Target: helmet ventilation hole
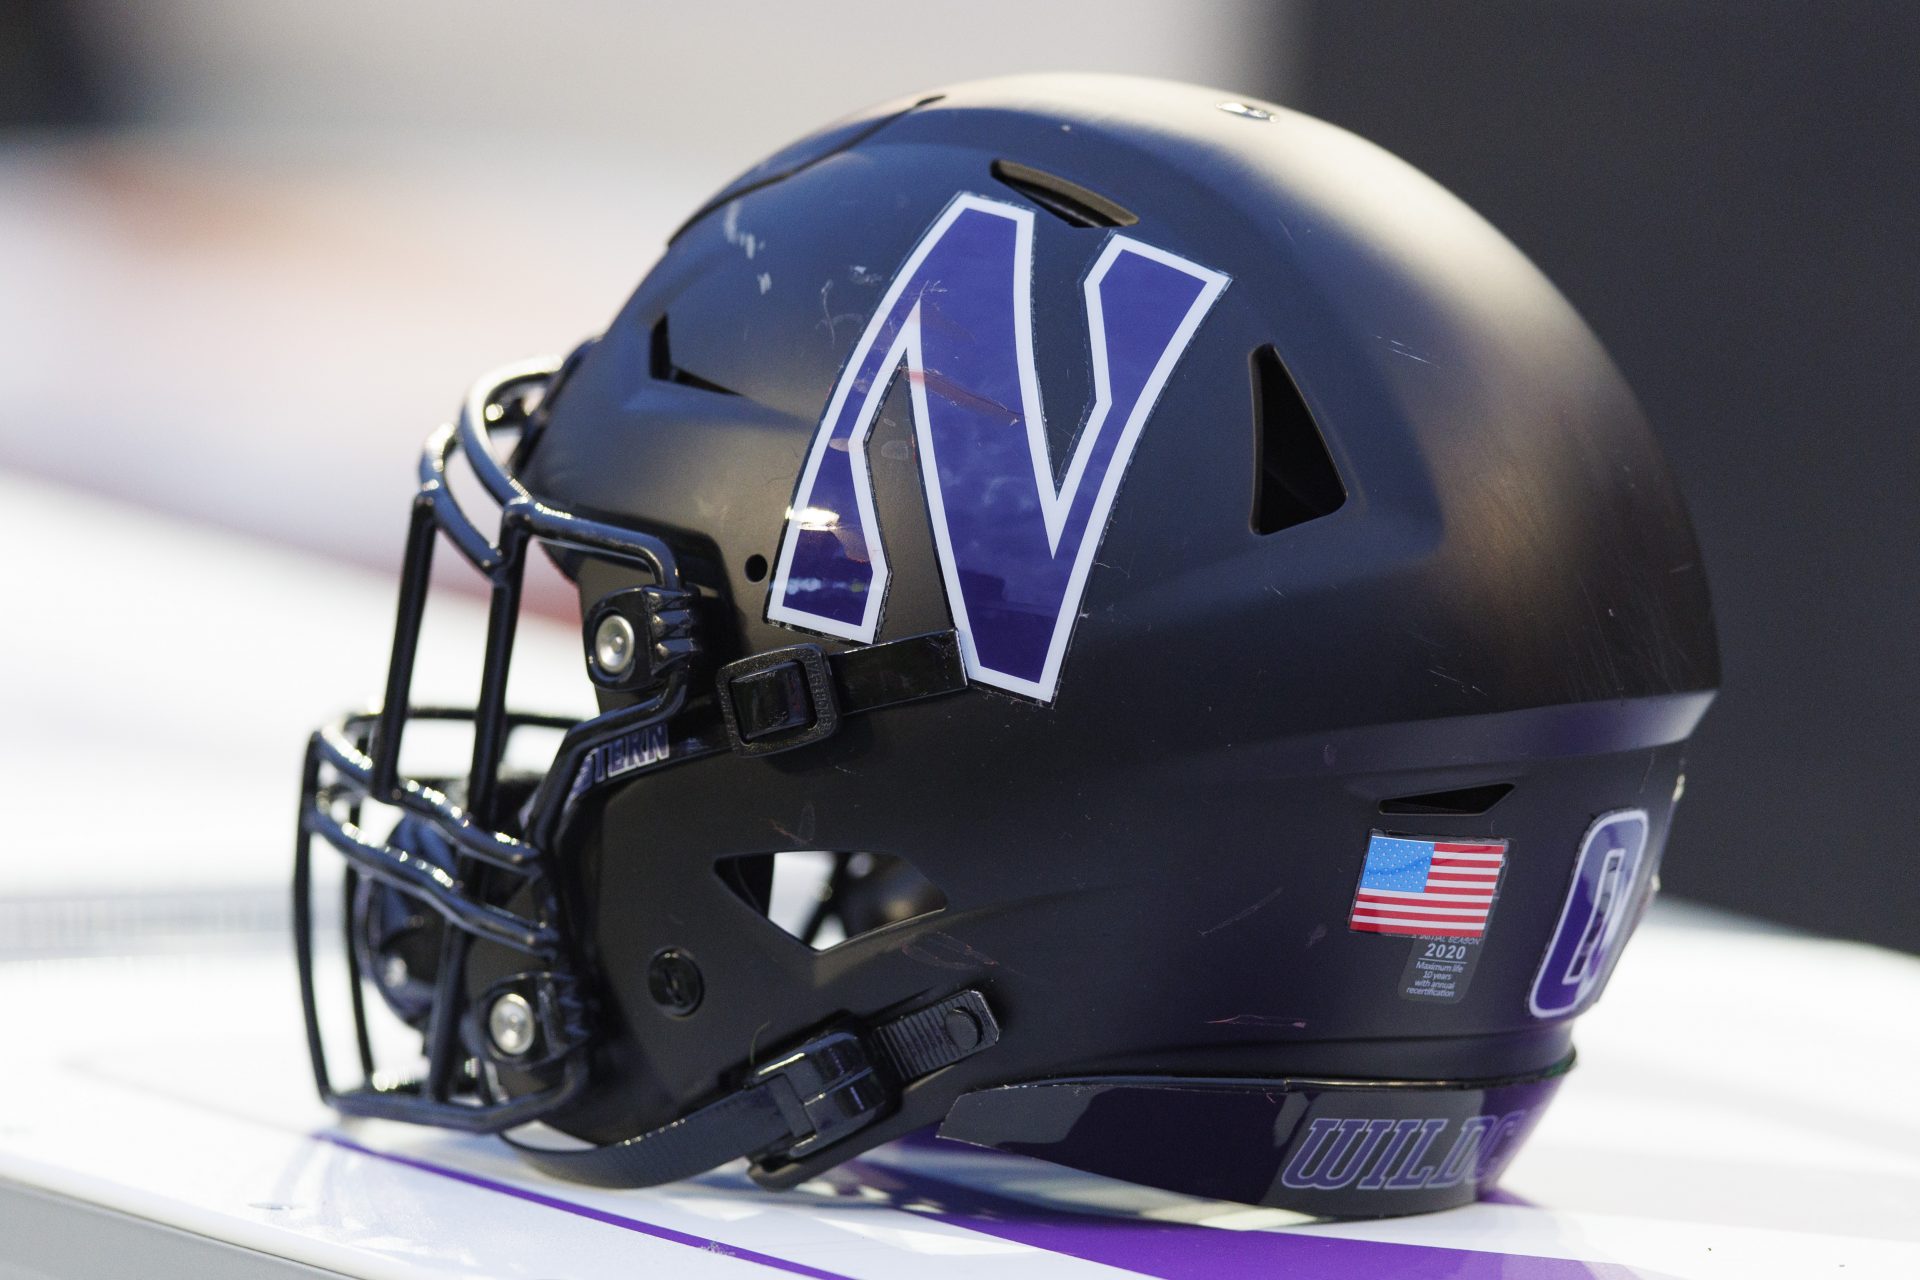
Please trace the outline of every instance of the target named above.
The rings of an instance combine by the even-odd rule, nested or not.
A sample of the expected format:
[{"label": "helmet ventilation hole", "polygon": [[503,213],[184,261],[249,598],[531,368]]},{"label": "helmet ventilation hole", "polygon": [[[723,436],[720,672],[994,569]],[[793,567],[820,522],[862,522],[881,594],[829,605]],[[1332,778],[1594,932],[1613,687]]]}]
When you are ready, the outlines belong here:
[{"label": "helmet ventilation hole", "polygon": [[1497,783],[1453,790],[1411,795],[1382,800],[1378,808],[1383,815],[1433,815],[1476,816],[1487,812],[1515,788],[1512,783]]},{"label": "helmet ventilation hole", "polygon": [[944,893],[904,859],[886,854],[790,851],[724,858],[714,865],[722,881],[741,899],[781,931],[819,952],[893,924],[942,910],[947,905]]},{"label": "helmet ventilation hole", "polygon": [[1252,356],[1255,457],[1255,491],[1250,525],[1255,533],[1266,535],[1330,514],[1344,504],[1347,493],[1324,440],[1301,395],[1272,345],[1259,348]]},{"label": "helmet ventilation hole", "polygon": [[1138,217],[1125,207],[1084,187],[1052,174],[1007,160],[995,160],[990,168],[993,176],[1034,203],[1077,227],[1110,227],[1132,226],[1139,221]]},{"label": "helmet ventilation hole", "polygon": [[651,332],[649,356],[650,372],[653,379],[691,387],[710,392],[733,396],[739,393],[681,368],[673,362],[670,344],[667,316],[663,314],[655,323]]}]

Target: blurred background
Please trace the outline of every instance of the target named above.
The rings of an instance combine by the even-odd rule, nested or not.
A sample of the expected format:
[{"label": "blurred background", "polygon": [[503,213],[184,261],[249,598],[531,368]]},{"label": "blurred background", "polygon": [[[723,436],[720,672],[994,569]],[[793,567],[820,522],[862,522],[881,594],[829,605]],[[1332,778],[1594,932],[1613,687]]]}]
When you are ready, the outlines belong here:
[{"label": "blurred background", "polygon": [[[0,497],[19,532],[0,558],[0,946],[61,947],[61,901],[76,928],[108,911],[155,935],[201,927],[210,912],[236,930],[280,928],[287,841],[304,730],[379,677],[417,443],[479,372],[531,352],[562,351],[609,319],[687,210],[769,150],[863,104],[963,78],[1042,69],[1115,70],[1201,81],[1324,116],[1384,144],[1454,188],[1537,260],[1599,332],[1645,404],[1693,506],[1721,623],[1726,687],[1698,737],[1665,881],[1670,893],[1825,932],[1920,951],[1920,642],[1920,453],[1910,391],[1920,343],[1920,6],[1888,2],[1424,0],[1106,0],[1102,3],[648,5],[586,0],[532,6],[500,0],[0,0]],[[525,641],[573,657],[574,638],[559,624]]]}]

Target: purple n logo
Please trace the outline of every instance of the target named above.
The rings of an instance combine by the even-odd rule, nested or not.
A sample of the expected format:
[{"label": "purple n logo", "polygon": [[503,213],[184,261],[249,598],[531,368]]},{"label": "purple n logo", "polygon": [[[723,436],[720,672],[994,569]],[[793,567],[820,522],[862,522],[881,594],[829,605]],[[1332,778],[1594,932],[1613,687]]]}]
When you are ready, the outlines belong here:
[{"label": "purple n logo", "polygon": [[1094,557],[1130,456],[1155,401],[1228,277],[1128,237],[1110,236],[1083,284],[1096,396],[1061,477],[1050,455],[1034,358],[1031,287],[1033,213],[1026,208],[962,193],[924,235],[892,282],[839,377],[809,451],[785,525],[766,615],[771,620],[867,644],[876,636],[889,575],[864,448],[896,369],[906,369],[926,497],[946,592],[970,679],[1050,702]]}]

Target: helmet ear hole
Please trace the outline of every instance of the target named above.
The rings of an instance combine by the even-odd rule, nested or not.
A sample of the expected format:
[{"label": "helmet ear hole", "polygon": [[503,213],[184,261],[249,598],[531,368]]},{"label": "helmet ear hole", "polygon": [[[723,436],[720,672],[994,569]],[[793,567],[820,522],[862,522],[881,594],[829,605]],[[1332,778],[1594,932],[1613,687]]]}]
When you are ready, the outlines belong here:
[{"label": "helmet ear hole", "polygon": [[716,873],[732,892],[762,916],[769,915],[773,883],[775,854],[725,858],[715,865]]},{"label": "helmet ear hole", "polygon": [[945,894],[905,859],[886,855],[861,854],[848,859],[848,872],[834,888],[833,910],[849,940],[867,932],[944,909],[946,903]]},{"label": "helmet ear hole", "polygon": [[791,851],[724,858],[715,865],[722,882],[773,926],[818,952],[882,928],[942,910],[947,904],[945,893],[903,857],[862,852]]}]

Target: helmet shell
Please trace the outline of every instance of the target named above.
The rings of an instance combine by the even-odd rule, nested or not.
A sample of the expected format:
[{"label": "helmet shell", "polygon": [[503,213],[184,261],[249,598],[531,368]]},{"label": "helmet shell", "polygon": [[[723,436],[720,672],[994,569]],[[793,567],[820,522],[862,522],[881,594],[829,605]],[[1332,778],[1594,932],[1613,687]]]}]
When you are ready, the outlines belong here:
[{"label": "helmet shell", "polygon": [[[1701,560],[1679,495],[1634,398],[1586,325],[1522,253],[1425,175],[1348,132],[1275,106],[1223,110],[1224,93],[1134,78],[1045,75],[968,84],[845,122],[743,176],[691,220],[561,390],[522,474],[537,497],[662,535],[709,602],[702,642],[719,662],[813,638],[768,621],[764,579],[824,405],[890,278],[956,194],[1024,200],[994,174],[1000,160],[1059,176],[1137,215],[1125,233],[1230,277],[1153,409],[1119,492],[1050,705],[982,688],[853,719],[830,740],[773,758],[721,755],[658,771],[590,801],[563,854],[592,936],[612,1030],[592,1089],[561,1126],[602,1141],[670,1120],[762,1050],[840,1015],[861,1017],[972,984],[988,992],[1006,1030],[999,1045],[906,1091],[899,1116],[861,1136],[860,1146],[939,1118],[964,1090],[1045,1077],[1140,1074],[1478,1080],[1546,1069],[1568,1053],[1567,1020],[1534,1016],[1527,997],[1565,900],[1583,835],[1602,812],[1644,809],[1651,833],[1633,893],[1650,893],[1688,736],[1719,678]],[[1471,985],[1456,1002],[1402,999],[1408,940],[1352,932],[1346,922],[1371,831],[1508,840],[1508,859]],[[769,923],[721,881],[720,859],[788,850],[862,851],[903,857],[945,894],[946,908],[816,953]],[[1033,331],[1053,457],[1067,453],[1093,392],[1081,282],[1110,233],[1040,211],[1034,219]],[[879,641],[951,627],[920,478],[909,399],[894,386],[866,449],[892,576]],[[1336,511],[1271,533],[1255,532],[1255,353],[1270,346],[1298,390],[1346,491]],[[661,1010],[645,989],[649,958],[671,947],[697,960],[706,998],[690,1017]],[[1512,789],[1483,812],[1382,813],[1393,798],[1498,785]],[[577,565],[584,604],[626,583],[606,565]]]}]

